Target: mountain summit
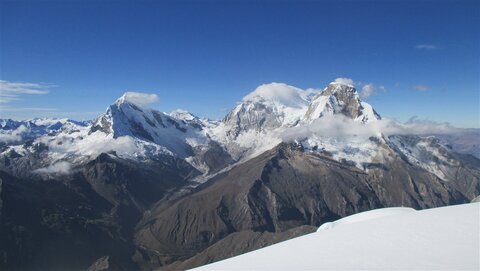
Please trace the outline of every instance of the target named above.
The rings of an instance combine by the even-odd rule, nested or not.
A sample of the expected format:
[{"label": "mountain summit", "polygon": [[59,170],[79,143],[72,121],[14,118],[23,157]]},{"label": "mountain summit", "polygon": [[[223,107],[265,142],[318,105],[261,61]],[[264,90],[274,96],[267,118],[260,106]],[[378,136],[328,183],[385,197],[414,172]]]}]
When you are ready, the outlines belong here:
[{"label": "mountain summit", "polygon": [[255,90],[244,97],[241,103],[228,113],[223,121],[227,129],[227,134],[230,138],[235,139],[243,132],[247,132],[251,130],[258,132],[275,129],[281,127],[288,127],[296,125],[301,117],[305,112],[309,105],[312,97],[316,91],[304,90],[282,83],[271,83],[259,86]]},{"label": "mountain summit", "polygon": [[168,115],[157,110],[147,109],[136,103],[128,99],[128,93],[126,93],[107,108],[106,112],[95,120],[90,130],[89,135],[98,131],[111,135],[115,138],[125,136],[129,136],[160,145],[181,157],[187,157],[193,155],[192,146],[186,142],[188,138],[196,140],[198,144],[205,144],[209,141],[202,132],[202,127],[198,125],[190,125],[184,120],[175,118],[176,115]]},{"label": "mountain summit", "polygon": [[314,97],[303,119],[306,123],[325,116],[329,116],[337,114],[341,114],[353,119],[364,123],[381,119],[380,115],[375,111],[371,105],[361,100],[357,91],[352,85],[336,82],[332,82],[320,93]]}]

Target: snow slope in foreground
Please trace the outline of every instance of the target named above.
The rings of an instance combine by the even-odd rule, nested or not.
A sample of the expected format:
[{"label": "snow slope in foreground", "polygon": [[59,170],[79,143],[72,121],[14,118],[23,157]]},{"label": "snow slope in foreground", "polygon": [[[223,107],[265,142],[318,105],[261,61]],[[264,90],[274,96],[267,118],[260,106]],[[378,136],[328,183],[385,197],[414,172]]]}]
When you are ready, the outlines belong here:
[{"label": "snow slope in foreground", "polygon": [[408,208],[387,208],[362,213],[342,219],[321,227],[317,232],[293,239],[252,252],[211,264],[200,267],[194,270],[305,270],[332,269],[341,270],[350,269],[354,270],[371,269],[389,270],[393,269],[410,270],[480,270],[480,203],[466,204],[418,211]]}]

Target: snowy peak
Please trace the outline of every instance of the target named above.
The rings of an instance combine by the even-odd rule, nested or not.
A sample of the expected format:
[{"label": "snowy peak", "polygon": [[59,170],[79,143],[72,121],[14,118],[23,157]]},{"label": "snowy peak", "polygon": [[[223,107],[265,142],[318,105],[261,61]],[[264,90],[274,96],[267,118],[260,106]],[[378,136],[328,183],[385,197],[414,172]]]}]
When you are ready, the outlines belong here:
[{"label": "snowy peak", "polygon": [[69,119],[43,118],[37,118],[29,120],[23,121],[18,121],[10,119],[0,119],[0,146],[7,143],[11,143],[20,144],[30,140],[47,134],[54,135],[62,132],[67,133],[71,133],[81,128],[89,125],[89,122],[83,121],[74,121]]},{"label": "snowy peak", "polygon": [[282,83],[272,83],[259,86],[255,90],[244,97],[241,103],[236,106],[232,111],[230,111],[223,121],[228,130],[227,135],[232,138],[236,138],[240,133],[252,130],[259,132],[276,129],[282,127],[294,126],[305,113],[311,99],[316,93],[314,90],[304,90]]},{"label": "snowy peak", "polygon": [[181,109],[177,109],[173,111],[169,114],[172,117],[180,120],[187,121],[199,120],[199,118],[193,114],[185,110]]},{"label": "snowy peak", "polygon": [[352,85],[335,82],[331,82],[323,91],[313,98],[313,99],[303,118],[303,121],[308,123],[323,116],[329,116],[337,114],[342,114],[357,121],[363,122],[364,123],[381,119],[380,115],[378,115],[371,105],[362,101],[361,100],[357,91]]},{"label": "snowy peak", "polygon": [[112,134],[114,138],[121,136],[125,136],[127,135],[137,137],[149,141],[154,141],[152,135],[147,131],[160,127],[166,127],[166,119],[169,117],[163,113],[153,110],[143,108],[132,102],[128,98],[128,93],[126,93],[118,99],[113,104],[108,107],[105,113],[95,120],[90,132],[101,131],[107,134]]},{"label": "snowy peak", "polygon": [[98,130],[102,131],[107,134],[112,134],[114,138],[121,136],[131,136],[140,138],[148,141],[155,142],[153,134],[157,128],[166,128],[168,119],[170,124],[177,123],[171,120],[169,116],[161,112],[146,108],[146,105],[159,98],[156,95],[133,92],[126,92],[111,105],[107,108],[106,112],[95,121],[91,132]]},{"label": "snowy peak", "polygon": [[240,104],[239,104],[224,118],[223,123],[225,127],[226,135],[231,139],[235,140],[240,134],[252,131],[259,132],[272,131],[279,128],[285,128],[292,127],[302,124],[308,124],[321,117],[341,114],[347,117],[363,123],[377,120],[381,118],[375,111],[371,105],[362,101],[354,86],[347,81],[333,81],[321,92],[310,89],[304,90],[282,83],[275,83],[265,84],[258,87],[252,92],[245,96]]},{"label": "snowy peak", "polygon": [[208,140],[202,129],[201,122],[195,123],[196,117],[188,113],[179,114],[179,111],[175,114],[169,115],[156,110],[148,109],[141,105],[141,103],[132,101],[127,93],[115,101],[115,103],[109,106],[104,114],[95,120],[89,132],[90,134],[101,132],[108,136],[116,138],[127,136],[162,146],[181,157],[187,157],[192,155],[192,147],[201,144],[206,144]]},{"label": "snowy peak", "polygon": [[355,87],[353,85],[336,82],[332,82],[319,94],[326,96],[330,96],[335,94],[338,93],[341,95],[351,96],[358,97],[358,94]]}]

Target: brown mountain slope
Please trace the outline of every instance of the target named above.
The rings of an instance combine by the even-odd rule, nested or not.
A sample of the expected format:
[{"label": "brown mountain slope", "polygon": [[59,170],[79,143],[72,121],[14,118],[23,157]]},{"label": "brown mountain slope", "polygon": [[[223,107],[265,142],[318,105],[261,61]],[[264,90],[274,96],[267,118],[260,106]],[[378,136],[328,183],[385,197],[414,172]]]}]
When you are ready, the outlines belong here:
[{"label": "brown mountain slope", "polygon": [[[189,258],[235,232],[249,231],[260,232],[282,232],[303,225],[318,226],[325,222],[370,209],[394,206],[405,206],[421,209],[470,201],[480,190],[478,165],[472,169],[468,163],[452,170],[456,172],[454,180],[445,181],[421,168],[409,163],[386,145],[378,145],[388,153],[384,164],[370,164],[368,171],[362,171],[355,167],[332,160],[327,154],[308,153],[290,144],[282,144],[277,147],[233,168],[229,171],[214,178],[188,195],[174,201],[160,204],[149,214],[137,228],[135,239],[138,250],[135,261],[143,263],[144,268],[153,268]],[[224,250],[232,255],[240,253],[233,247],[225,246]]]}]

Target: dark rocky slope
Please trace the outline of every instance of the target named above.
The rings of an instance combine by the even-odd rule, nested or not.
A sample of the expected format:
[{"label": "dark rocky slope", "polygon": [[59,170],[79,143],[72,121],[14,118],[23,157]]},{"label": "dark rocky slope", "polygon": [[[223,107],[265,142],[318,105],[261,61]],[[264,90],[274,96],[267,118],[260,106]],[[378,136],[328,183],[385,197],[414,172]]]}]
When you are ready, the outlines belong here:
[{"label": "dark rocky slope", "polygon": [[[235,167],[229,171],[214,178],[190,194],[179,199],[158,204],[142,222],[139,226],[135,238],[138,249],[135,260],[142,263],[145,269],[166,265],[192,257],[218,242],[227,238],[233,233],[246,231],[279,233],[303,225],[319,226],[323,223],[356,213],[381,207],[406,206],[421,209],[467,202],[480,192],[480,180],[479,160],[473,158],[455,169],[455,179],[445,181],[417,166],[411,164],[387,145],[378,146],[389,151],[387,164],[371,164],[366,172],[350,165],[332,160],[327,154],[308,153],[290,144],[282,144],[272,150]],[[207,257],[201,257],[179,266],[186,268],[210,261]],[[246,251],[224,246],[227,255],[234,255]]]},{"label": "dark rocky slope", "polygon": [[160,199],[170,190],[187,184],[186,180],[199,173],[182,160],[152,161],[145,163],[137,163],[120,159],[110,154],[103,154],[80,168],[76,168],[71,174],[44,179],[38,178],[20,179],[0,170],[0,270],[85,270],[96,260],[104,256],[114,261],[127,270],[138,269],[130,259],[134,252],[132,239],[135,225],[149,206]]}]

